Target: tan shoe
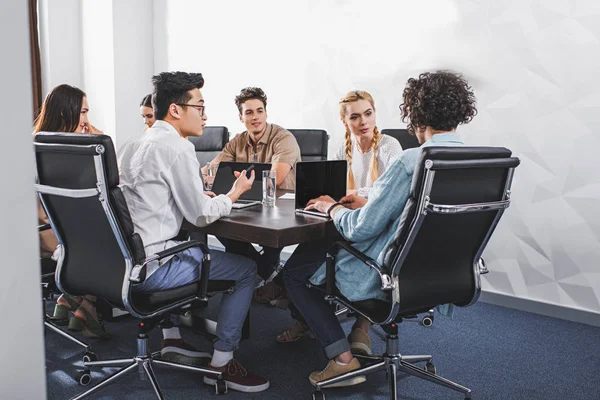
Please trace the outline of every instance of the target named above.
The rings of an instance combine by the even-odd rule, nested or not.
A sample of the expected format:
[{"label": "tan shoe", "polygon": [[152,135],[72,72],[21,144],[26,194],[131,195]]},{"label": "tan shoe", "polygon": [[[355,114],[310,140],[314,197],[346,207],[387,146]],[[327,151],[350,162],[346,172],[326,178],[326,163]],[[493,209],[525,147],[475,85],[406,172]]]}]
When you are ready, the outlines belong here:
[{"label": "tan shoe", "polygon": [[[323,371],[316,371],[310,374],[309,380],[312,385],[316,386],[316,383],[356,370],[360,368],[360,362],[355,358],[354,358],[346,365],[341,365],[332,360],[331,359]],[[357,385],[366,381],[366,377],[362,375],[351,378],[347,380],[326,386],[327,388]]]},{"label": "tan shoe", "polygon": [[371,341],[369,335],[362,330],[357,328],[352,330],[348,337],[352,353],[366,355],[372,355],[371,346]]}]

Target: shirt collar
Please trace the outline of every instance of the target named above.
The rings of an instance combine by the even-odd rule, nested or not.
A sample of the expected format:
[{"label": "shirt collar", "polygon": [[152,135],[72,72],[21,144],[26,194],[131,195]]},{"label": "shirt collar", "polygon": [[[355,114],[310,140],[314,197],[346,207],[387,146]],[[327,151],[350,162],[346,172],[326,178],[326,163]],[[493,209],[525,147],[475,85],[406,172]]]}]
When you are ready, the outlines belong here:
[{"label": "shirt collar", "polygon": [[163,120],[156,120],[151,129],[166,130],[171,134],[177,135],[177,136],[181,137],[181,136],[177,130],[169,123]]},{"label": "shirt collar", "polygon": [[458,143],[462,144],[463,142],[459,137],[457,133],[453,132],[444,133],[434,134],[429,140],[425,142],[422,146],[433,146],[438,143]]},{"label": "shirt collar", "polygon": [[[272,132],[273,128],[272,124],[266,123],[266,127],[265,132],[261,138],[258,142],[258,144],[262,144],[266,145],[270,136]],[[248,135],[247,142],[248,145],[252,146],[252,140],[248,131],[246,131],[247,135]]]}]

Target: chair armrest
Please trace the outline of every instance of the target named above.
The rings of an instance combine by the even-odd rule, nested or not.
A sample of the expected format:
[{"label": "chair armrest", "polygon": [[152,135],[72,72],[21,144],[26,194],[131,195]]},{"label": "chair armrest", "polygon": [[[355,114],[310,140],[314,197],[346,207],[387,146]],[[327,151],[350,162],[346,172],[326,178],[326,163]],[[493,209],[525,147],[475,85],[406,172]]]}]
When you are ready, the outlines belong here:
[{"label": "chair armrest", "polygon": [[38,232],[47,231],[45,230],[50,230],[51,228],[50,224],[42,224],[44,225],[39,225],[38,228]]},{"label": "chair armrest", "polygon": [[481,257],[479,260],[478,264],[479,274],[482,275],[489,273],[489,271],[486,265],[485,260]]},{"label": "chair armrest", "polygon": [[326,290],[328,296],[333,296],[335,293],[335,257],[339,249],[342,248],[361,261],[366,265],[377,272],[381,281],[381,289],[384,291],[391,291],[394,287],[390,276],[381,272],[381,268],[376,261],[354,248],[350,243],[343,241],[336,242],[328,249],[326,265]]},{"label": "chair armrest", "polygon": [[134,283],[140,283],[144,281],[146,277],[147,264],[151,262],[163,259],[193,247],[199,247],[202,251],[204,255],[201,266],[200,277],[200,292],[199,296],[202,300],[207,297],[208,283],[208,278],[210,270],[210,252],[208,247],[203,243],[196,241],[188,241],[154,254],[146,258],[142,264],[134,266],[129,280]]}]

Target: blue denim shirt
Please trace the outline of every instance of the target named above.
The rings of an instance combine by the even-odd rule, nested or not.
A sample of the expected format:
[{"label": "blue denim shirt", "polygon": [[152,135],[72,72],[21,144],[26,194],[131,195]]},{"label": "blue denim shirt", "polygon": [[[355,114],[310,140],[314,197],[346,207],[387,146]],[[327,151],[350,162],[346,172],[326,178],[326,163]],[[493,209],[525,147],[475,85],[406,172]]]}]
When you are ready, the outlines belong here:
[{"label": "blue denim shirt", "polygon": [[[337,229],[343,237],[352,242],[353,246],[382,265],[384,260],[385,250],[392,241],[399,224],[401,215],[409,197],[415,166],[422,148],[414,148],[406,150],[399,154],[384,173],[376,180],[370,192],[368,201],[364,207],[355,210],[345,209],[338,210],[334,215],[333,221]],[[341,293],[351,301],[359,301],[374,298],[386,300],[387,295],[380,289],[381,283],[378,273],[371,269],[342,249],[336,259],[336,284]],[[464,144],[455,133],[443,133],[433,135],[431,139],[424,143],[421,147],[435,146],[459,146]],[[313,284],[323,284],[325,280],[325,265],[324,263],[310,279]]]}]

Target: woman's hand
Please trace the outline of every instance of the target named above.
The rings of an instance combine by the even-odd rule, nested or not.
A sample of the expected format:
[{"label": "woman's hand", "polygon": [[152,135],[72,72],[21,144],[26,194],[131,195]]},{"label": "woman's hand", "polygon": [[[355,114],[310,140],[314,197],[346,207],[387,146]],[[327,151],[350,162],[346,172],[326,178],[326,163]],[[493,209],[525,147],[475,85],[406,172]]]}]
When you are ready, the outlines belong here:
[{"label": "woman's hand", "polygon": [[85,123],[83,129],[83,133],[96,134],[103,134],[103,132],[91,124],[89,123]]}]

